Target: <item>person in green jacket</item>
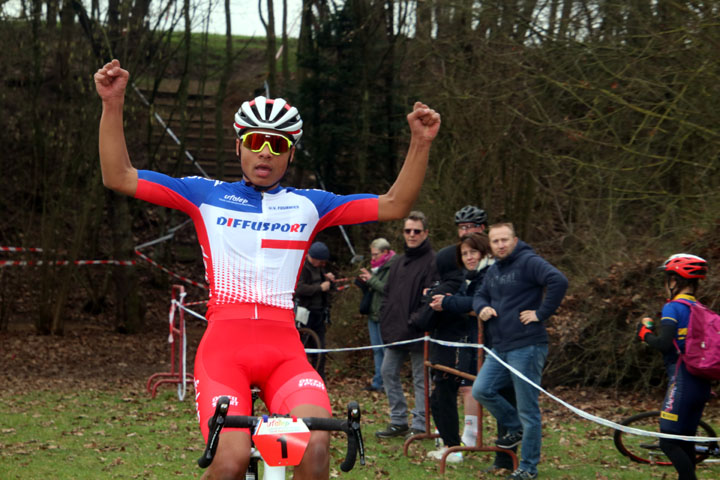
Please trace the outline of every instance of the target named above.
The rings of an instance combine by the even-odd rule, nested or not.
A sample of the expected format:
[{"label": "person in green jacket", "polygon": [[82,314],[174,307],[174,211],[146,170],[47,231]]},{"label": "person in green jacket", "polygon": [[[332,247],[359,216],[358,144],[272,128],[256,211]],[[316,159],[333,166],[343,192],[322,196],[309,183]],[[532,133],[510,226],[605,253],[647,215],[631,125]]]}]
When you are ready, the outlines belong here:
[{"label": "person in green jacket", "polygon": [[[375,346],[383,344],[380,330],[379,313],[382,303],[390,266],[395,258],[395,253],[391,248],[390,243],[384,238],[377,238],[370,243],[371,259],[371,269],[361,268],[358,278],[360,286],[363,290],[365,296],[363,302],[367,302],[369,297],[369,305],[367,310],[368,320],[368,327],[371,345]],[[373,348],[374,366],[374,375],[370,384],[365,387],[366,390],[384,392],[381,370],[384,354],[384,348]]]}]

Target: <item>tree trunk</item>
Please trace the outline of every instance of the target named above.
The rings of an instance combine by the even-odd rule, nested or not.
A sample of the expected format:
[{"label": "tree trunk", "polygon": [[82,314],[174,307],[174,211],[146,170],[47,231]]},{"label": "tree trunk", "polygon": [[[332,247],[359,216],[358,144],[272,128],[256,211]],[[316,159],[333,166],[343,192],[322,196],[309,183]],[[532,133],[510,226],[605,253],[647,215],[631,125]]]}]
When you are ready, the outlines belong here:
[{"label": "tree trunk", "polygon": [[271,97],[277,96],[275,91],[276,85],[276,52],[277,48],[276,43],[275,23],[274,14],[274,4],[273,0],[267,0],[268,19],[265,25],[266,33],[266,55],[268,70],[267,80]]},{"label": "tree trunk", "polygon": [[288,28],[287,22],[288,18],[288,11],[287,0],[283,0],[282,34],[282,73],[283,91],[286,91],[290,86],[290,76],[289,57],[290,53],[289,51]]},{"label": "tree trunk", "polygon": [[231,17],[230,0],[225,0],[225,20],[226,24],[225,45],[225,57],[217,94],[215,98],[215,121],[216,143],[216,153],[218,172],[217,178],[224,178],[225,156],[226,141],[225,134],[225,118],[223,108],[225,101],[227,87],[233,71],[233,41],[231,25]]},{"label": "tree trunk", "polygon": [[[139,333],[144,325],[144,309],[141,303],[136,269],[132,267],[118,267],[113,268],[113,281],[115,288],[115,325],[118,332],[125,333]],[[107,192],[110,197],[109,221],[112,226],[113,248],[113,258],[127,260],[134,258],[133,251],[132,224],[127,197],[111,192]]]},{"label": "tree trunk", "polygon": [[416,17],[415,32],[416,30],[415,40],[421,44],[429,45],[431,39],[432,23],[432,10],[433,6],[432,4],[433,0],[416,0]]}]

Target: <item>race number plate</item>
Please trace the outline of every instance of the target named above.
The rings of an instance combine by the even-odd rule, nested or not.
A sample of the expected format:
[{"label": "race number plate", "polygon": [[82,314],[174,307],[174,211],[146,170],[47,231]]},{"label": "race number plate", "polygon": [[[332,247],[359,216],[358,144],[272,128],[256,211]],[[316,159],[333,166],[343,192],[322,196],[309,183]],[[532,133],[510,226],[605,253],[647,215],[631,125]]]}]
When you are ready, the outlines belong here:
[{"label": "race number plate", "polygon": [[301,461],[310,438],[310,431],[302,420],[285,417],[268,417],[259,424],[253,436],[253,441],[266,463],[271,466],[291,466],[298,465]]}]

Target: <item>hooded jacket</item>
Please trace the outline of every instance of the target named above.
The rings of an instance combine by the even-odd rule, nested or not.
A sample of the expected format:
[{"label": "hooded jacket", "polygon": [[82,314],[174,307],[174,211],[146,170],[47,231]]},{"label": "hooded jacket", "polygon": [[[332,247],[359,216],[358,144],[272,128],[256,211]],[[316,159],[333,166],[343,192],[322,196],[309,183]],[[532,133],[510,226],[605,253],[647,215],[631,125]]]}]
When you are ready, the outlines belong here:
[{"label": "hooded jacket", "polygon": [[[503,352],[531,345],[547,343],[548,339],[545,322],[558,308],[568,287],[568,280],[559,270],[534,252],[528,244],[519,240],[515,248],[506,258],[498,260],[488,269],[481,286],[476,292],[473,301],[473,310],[478,314],[485,306],[490,306],[497,312],[497,316],[491,318],[485,322],[495,350]],[[523,325],[519,319],[520,311],[535,310],[539,321]]]},{"label": "hooded jacket", "polygon": [[[416,248],[406,248],[405,254],[397,256],[390,268],[387,281],[385,287],[383,301],[379,315],[382,339],[386,343],[390,343],[422,337],[423,332],[411,325],[410,316],[417,315],[422,305],[422,293],[423,289],[430,287],[437,278],[435,263],[435,254],[429,240],[427,239]],[[422,351],[423,346],[421,342],[417,342],[390,348],[400,348],[415,351]]]}]

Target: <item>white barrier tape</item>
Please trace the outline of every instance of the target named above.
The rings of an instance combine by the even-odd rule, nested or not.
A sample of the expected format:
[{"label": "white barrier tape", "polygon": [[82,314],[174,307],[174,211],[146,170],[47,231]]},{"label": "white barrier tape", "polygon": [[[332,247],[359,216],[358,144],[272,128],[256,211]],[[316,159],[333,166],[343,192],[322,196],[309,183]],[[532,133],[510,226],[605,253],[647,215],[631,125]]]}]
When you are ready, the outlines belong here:
[{"label": "white barrier tape", "polygon": [[473,344],[482,348],[502,365],[511,371],[511,372],[549,397],[572,411],[581,417],[599,424],[628,433],[659,438],[664,438],[698,442],[709,442],[720,441],[720,437],[687,436],[661,433],[648,431],[622,425],[588,413],[562,400],[531,381],[517,370],[502,360],[490,349],[482,345]]},{"label": "white barrier tape", "polygon": [[207,319],[202,315],[188,308],[183,304],[180,303],[176,300],[172,300],[172,303],[175,304],[186,312],[206,322],[207,322]]},{"label": "white barrier tape", "polygon": [[[622,425],[588,413],[568,403],[534,383],[517,370],[502,360],[490,349],[482,344],[453,342],[434,339],[428,336],[424,336],[419,338],[379,345],[356,347],[349,347],[329,349],[306,349],[306,353],[323,353],[356,351],[390,347],[425,341],[445,346],[482,349],[515,375],[549,397],[567,408],[580,417],[610,428],[637,435],[697,442],[711,442],[720,441],[720,437],[685,436],[648,431]],[[178,303],[178,307],[206,322],[206,318]]]}]

